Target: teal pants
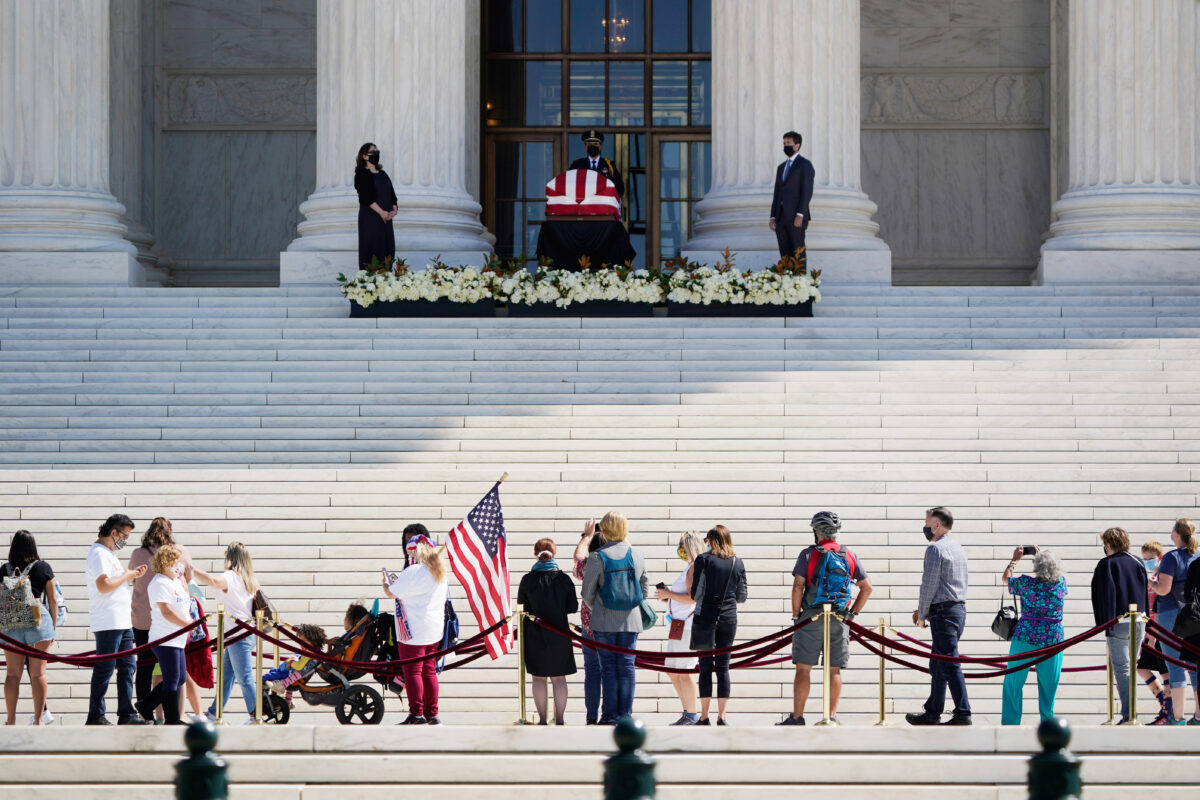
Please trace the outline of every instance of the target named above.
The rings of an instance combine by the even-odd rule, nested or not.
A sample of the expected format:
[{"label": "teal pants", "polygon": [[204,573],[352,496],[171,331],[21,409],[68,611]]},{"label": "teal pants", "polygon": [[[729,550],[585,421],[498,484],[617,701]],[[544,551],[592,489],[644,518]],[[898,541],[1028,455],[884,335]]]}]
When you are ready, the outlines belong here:
[{"label": "teal pants", "polygon": [[[1038,689],[1039,711],[1042,720],[1053,719],[1055,698],[1060,678],[1063,659],[1061,652],[1031,668],[1036,670]],[[1004,676],[1002,707],[1002,725],[1019,725],[1021,720],[1023,692],[1029,670],[1022,669]],[[1010,656],[1041,648],[1013,638],[1010,648]],[[1009,666],[1018,666],[1023,662],[1009,662]]]}]

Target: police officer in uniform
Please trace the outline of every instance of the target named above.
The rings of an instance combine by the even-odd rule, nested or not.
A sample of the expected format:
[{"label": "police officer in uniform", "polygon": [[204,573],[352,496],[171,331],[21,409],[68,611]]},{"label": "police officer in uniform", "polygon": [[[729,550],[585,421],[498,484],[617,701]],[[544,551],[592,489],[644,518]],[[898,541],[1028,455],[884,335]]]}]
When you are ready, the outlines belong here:
[{"label": "police officer in uniform", "polygon": [[587,155],[572,162],[569,169],[588,169],[598,171],[614,184],[619,197],[623,198],[624,192],[624,184],[621,174],[609,158],[601,156],[601,146],[604,140],[604,136],[601,132],[594,130],[589,130],[580,135],[586,147]]}]

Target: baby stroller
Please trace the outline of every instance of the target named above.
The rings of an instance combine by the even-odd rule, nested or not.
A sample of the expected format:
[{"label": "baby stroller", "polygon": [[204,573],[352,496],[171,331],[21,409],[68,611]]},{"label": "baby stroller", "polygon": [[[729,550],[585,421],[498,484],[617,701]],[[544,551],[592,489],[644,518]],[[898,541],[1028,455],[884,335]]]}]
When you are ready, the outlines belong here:
[{"label": "baby stroller", "polygon": [[[312,659],[302,672],[302,678],[289,688],[299,692],[305,703],[314,706],[332,706],[339,723],[375,725],[381,723],[384,713],[384,694],[370,685],[351,684],[366,673]],[[390,614],[367,615],[329,647],[328,655],[345,660],[360,661],[390,661],[398,658],[395,640],[394,617]],[[262,703],[264,723],[287,724],[291,710],[283,698],[263,686]],[[375,675],[376,681],[399,696],[403,686],[390,675]]]}]

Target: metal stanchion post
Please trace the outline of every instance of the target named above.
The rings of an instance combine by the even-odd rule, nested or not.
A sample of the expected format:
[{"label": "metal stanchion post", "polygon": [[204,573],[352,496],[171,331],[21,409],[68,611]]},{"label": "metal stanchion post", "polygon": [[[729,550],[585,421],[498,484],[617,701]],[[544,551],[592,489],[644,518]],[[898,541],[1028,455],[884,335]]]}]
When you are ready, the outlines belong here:
[{"label": "metal stanchion post", "polygon": [[223,717],[223,690],[224,668],[225,638],[225,607],[222,603],[217,608],[217,662],[215,678],[216,693],[215,704],[216,724],[220,725],[224,724]]},{"label": "metal stanchion post", "polygon": [[1137,691],[1137,666],[1139,641],[1137,635],[1137,626],[1139,614],[1136,604],[1129,604],[1129,669],[1128,682],[1129,688],[1128,719],[1126,724],[1135,726],[1141,724],[1137,719],[1136,705]]},{"label": "metal stanchion post", "polygon": [[[879,641],[879,645],[881,654],[879,658],[879,718],[874,726],[887,726],[886,711],[885,684],[886,678],[886,661],[883,655],[884,649],[883,643]],[[881,638],[885,635],[886,629],[886,622],[885,618],[879,618],[878,623],[878,632]]]},{"label": "metal stanchion post", "polygon": [[1114,673],[1112,665],[1111,656],[1108,654],[1106,642],[1106,671],[1107,699],[1108,719],[1101,725],[1108,726],[1116,724],[1116,718],[1114,694]]},{"label": "metal stanchion post", "polygon": [[831,648],[831,628],[834,617],[831,604],[827,603],[822,605],[823,639],[823,692],[822,705],[823,715],[821,720],[815,724],[819,726],[829,726],[838,724],[831,717],[831,688],[832,680],[830,660]]},{"label": "metal stanchion post", "polygon": [[[281,663],[281,649],[279,643],[274,643],[273,664],[273,668],[278,668]],[[279,632],[279,628],[281,620],[278,612],[274,612],[273,617],[273,631],[278,638]]]},{"label": "metal stanchion post", "polygon": [[526,709],[526,675],[524,654],[525,638],[524,624],[526,619],[523,605],[519,605],[517,609],[518,666],[519,700],[519,718],[516,724],[521,725],[529,724]]},{"label": "metal stanchion post", "polygon": [[[263,652],[264,640],[258,639],[255,643],[255,685],[254,689],[256,701],[255,706],[255,716],[254,725],[263,725],[263,713],[262,704],[263,694],[262,690],[263,672]],[[255,623],[256,631],[261,631],[264,626],[264,612],[260,609],[255,612]]]}]

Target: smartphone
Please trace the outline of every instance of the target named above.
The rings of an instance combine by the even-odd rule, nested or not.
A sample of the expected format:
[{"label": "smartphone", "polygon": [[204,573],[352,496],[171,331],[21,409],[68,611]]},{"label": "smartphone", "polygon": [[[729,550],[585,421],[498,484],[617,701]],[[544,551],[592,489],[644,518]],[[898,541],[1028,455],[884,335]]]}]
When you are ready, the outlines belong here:
[{"label": "smartphone", "polygon": [[597,534],[601,533],[601,528],[599,523],[595,523],[593,529],[593,534]]},{"label": "smartphone", "polygon": [[381,568],[382,573],[384,581],[391,582],[391,576],[386,568]]},{"label": "smartphone", "polygon": [[665,590],[668,588],[665,583],[661,582],[660,582],[656,584],[656,588],[661,590]]},{"label": "smartphone", "polygon": [[1022,549],[1023,555],[1036,555],[1036,550],[1035,546],[1025,545]]}]

